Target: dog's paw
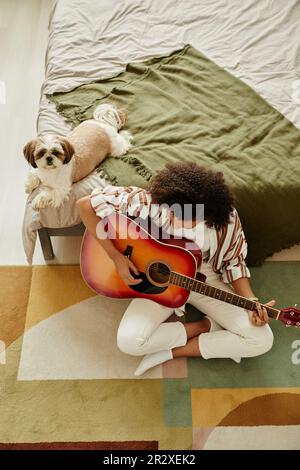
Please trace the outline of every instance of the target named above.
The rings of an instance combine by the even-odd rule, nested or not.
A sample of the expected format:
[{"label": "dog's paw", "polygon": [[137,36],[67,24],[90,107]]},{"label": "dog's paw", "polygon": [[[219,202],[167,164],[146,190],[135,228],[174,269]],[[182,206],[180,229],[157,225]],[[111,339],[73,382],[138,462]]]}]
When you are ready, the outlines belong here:
[{"label": "dog's paw", "polygon": [[49,204],[50,206],[54,208],[58,208],[63,205],[65,201],[69,198],[70,192],[70,190],[53,190],[51,193],[51,200]]},{"label": "dog's paw", "polygon": [[43,209],[47,207],[58,208],[62,206],[64,202],[68,199],[69,195],[69,193],[62,193],[54,190],[52,191],[44,191],[37,195],[32,202],[32,207],[35,209]]},{"label": "dog's paw", "polygon": [[113,157],[119,157],[126,154],[128,150],[132,147],[131,143],[133,139],[133,137],[129,131],[121,131],[113,138],[111,140],[111,151],[110,156]]},{"label": "dog's paw", "polygon": [[123,155],[127,153],[132,147],[132,142],[133,138],[132,134],[128,131],[121,131],[119,134],[122,139],[122,145],[120,155]]},{"label": "dog's paw", "polygon": [[51,200],[49,204],[50,206],[54,208],[58,208],[62,206],[64,203],[69,197],[68,193],[67,195],[59,196],[54,196]]},{"label": "dog's paw", "polygon": [[39,178],[36,175],[30,174],[25,184],[25,192],[26,194],[30,194],[39,186],[40,182]]},{"label": "dog's paw", "polygon": [[27,182],[25,185],[25,193],[27,194],[31,194],[35,188],[36,187],[34,187],[29,183]]},{"label": "dog's paw", "polygon": [[43,209],[48,206],[50,205],[51,201],[51,194],[50,194],[46,192],[42,192],[36,196],[32,202],[32,205],[33,209],[37,210],[38,209]]},{"label": "dog's paw", "polygon": [[129,131],[123,130],[122,132],[121,130],[119,134],[123,137],[124,140],[128,142],[129,145],[130,143],[130,147],[131,147],[133,139],[133,137],[131,133]]}]

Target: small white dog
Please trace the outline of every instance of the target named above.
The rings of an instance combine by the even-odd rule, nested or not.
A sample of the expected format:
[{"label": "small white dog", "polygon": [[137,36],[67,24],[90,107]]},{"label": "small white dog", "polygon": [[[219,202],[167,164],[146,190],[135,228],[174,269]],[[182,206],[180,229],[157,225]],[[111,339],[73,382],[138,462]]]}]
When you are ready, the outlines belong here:
[{"label": "small white dog", "polygon": [[117,157],[125,154],[131,147],[132,135],[127,131],[117,132],[126,124],[126,113],[110,104],[101,104],[94,110],[93,119],[84,121],[72,131],[68,137],[57,137],[50,135],[35,139],[27,143],[24,148],[24,156],[33,168],[29,174],[24,190],[29,194],[35,189],[40,187],[40,192],[33,198],[32,205],[33,209],[40,209],[50,206],[57,208],[68,198],[73,183],[78,181],[89,174],[103,161],[106,156]]}]

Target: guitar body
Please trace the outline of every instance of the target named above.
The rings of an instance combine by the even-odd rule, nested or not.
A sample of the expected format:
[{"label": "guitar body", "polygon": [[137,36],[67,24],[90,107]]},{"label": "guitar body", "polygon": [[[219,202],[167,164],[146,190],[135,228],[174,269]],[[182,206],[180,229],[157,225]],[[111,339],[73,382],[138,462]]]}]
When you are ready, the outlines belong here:
[{"label": "guitar body", "polygon": [[[139,276],[133,275],[143,280],[138,284],[129,286],[122,279],[117,272],[114,264],[97,239],[87,231],[84,235],[81,250],[80,262],[82,275],[88,286],[97,293],[105,296],[117,298],[145,298],[156,302],[166,307],[175,308],[182,306],[188,299],[190,290],[246,309],[251,311],[256,309],[256,302],[233,293],[219,289],[207,284],[203,275],[198,276],[197,270],[202,264],[201,250],[195,249],[192,243],[193,253],[185,248],[187,240],[167,239],[164,233],[159,235],[164,241],[153,238],[146,230],[124,215],[115,213],[100,226],[102,235],[108,237],[119,251],[130,259],[140,272]],[[266,309],[269,317],[279,320],[287,326],[300,327],[300,310],[293,307],[279,310],[263,304],[259,304]]]},{"label": "guitar body", "polygon": [[143,298],[151,300],[168,307],[175,308],[182,306],[187,300],[189,296],[189,291],[182,287],[168,284],[170,271],[179,273],[191,278],[195,278],[197,271],[197,259],[191,252],[180,246],[174,245],[179,240],[173,240],[167,243],[155,239],[149,235],[147,231],[142,228],[129,218],[121,214],[114,214],[114,217],[108,217],[105,228],[108,236],[119,251],[130,258],[139,271],[141,276],[133,276],[142,278],[142,283],[130,286],[126,284],[118,274],[114,264],[96,238],[87,231],[84,234],[81,251],[81,269],[82,275],[88,286],[96,292],[105,296],[119,298]]}]

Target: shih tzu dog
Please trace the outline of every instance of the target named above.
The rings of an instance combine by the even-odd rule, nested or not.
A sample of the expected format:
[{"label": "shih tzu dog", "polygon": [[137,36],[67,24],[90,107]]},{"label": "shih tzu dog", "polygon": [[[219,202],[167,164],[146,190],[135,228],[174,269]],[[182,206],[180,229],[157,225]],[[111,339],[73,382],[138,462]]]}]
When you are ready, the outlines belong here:
[{"label": "shih tzu dog", "polygon": [[90,173],[103,161],[106,156],[116,157],[124,155],[131,147],[132,135],[127,131],[118,131],[125,125],[127,116],[125,111],[117,108],[110,104],[101,104],[94,110],[93,119],[84,121],[72,131],[68,137],[57,137],[50,135],[35,139],[27,143],[24,148],[24,156],[32,167],[25,186],[25,190],[29,195],[34,189],[41,187],[39,192],[32,201],[32,207],[37,210],[50,206],[58,208],[68,198],[73,183],[79,181]]}]

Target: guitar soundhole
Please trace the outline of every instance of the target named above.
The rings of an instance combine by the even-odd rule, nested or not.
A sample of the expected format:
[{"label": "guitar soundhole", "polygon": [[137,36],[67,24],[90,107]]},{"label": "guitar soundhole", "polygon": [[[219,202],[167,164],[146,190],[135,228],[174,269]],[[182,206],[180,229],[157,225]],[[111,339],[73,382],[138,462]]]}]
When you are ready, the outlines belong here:
[{"label": "guitar soundhole", "polygon": [[155,262],[150,265],[148,270],[148,274],[149,280],[158,285],[164,285],[168,283],[171,271],[169,267],[164,263],[160,262]]}]

